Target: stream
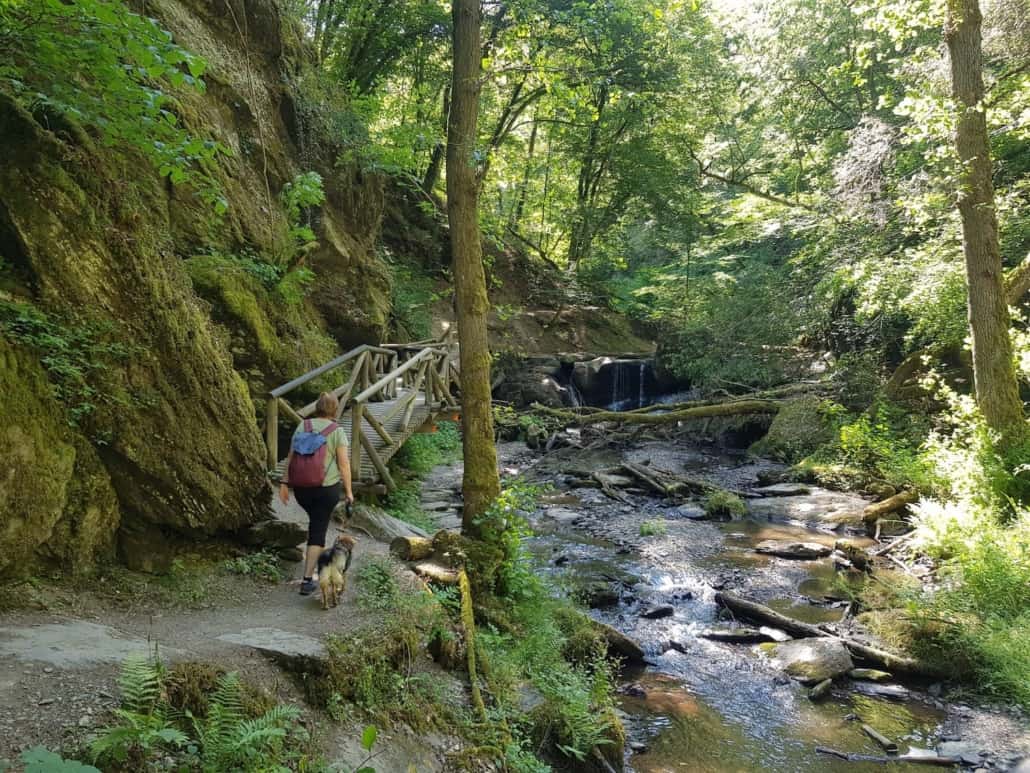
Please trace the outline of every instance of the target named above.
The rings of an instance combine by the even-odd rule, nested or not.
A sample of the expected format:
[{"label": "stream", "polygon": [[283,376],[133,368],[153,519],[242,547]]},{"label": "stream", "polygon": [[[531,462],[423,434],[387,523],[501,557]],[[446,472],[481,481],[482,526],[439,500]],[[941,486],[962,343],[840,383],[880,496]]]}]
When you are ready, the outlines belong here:
[{"label": "stream", "polygon": [[[831,558],[792,560],[755,553],[757,543],[769,539],[819,543],[831,547],[842,536],[869,546],[855,516],[868,502],[855,495],[800,485],[788,496],[748,497],[748,515],[731,521],[706,521],[699,503],[676,504],[639,492],[631,493],[631,505],[614,501],[597,489],[572,486],[582,473],[613,466],[622,459],[703,478],[718,486],[754,493],[760,473],[783,469],[775,463],[709,447],[654,440],[619,451],[563,449],[541,456],[517,441],[498,444],[503,474],[544,485],[549,489],[530,518],[535,534],[527,543],[540,571],[589,606],[591,615],[639,641],[647,654],[647,667],[623,670],[618,703],[627,733],[627,770],[643,773],[770,771],[874,771],[933,769],[901,763],[850,762],[815,752],[820,745],[844,752],[882,755],[882,749],[860,729],[865,723],[897,743],[900,753],[952,744],[950,753],[967,755],[971,770],[1006,770],[1030,749],[1026,717],[1013,707],[975,707],[944,699],[941,685],[889,682],[890,698],[875,694],[883,685],[843,678],[821,702],[810,701],[806,688],[784,675],[755,645],[723,643],[701,637],[702,631],[729,625],[715,601],[716,591],[728,590],[810,623],[834,623],[845,613],[847,586],[869,581],[862,573],[837,571]],[[459,528],[460,520],[454,509],[461,483],[461,464],[435,469],[423,490],[423,506],[438,513],[442,527]],[[651,620],[642,614],[659,606],[671,607],[671,615]],[[655,536],[640,536],[645,521],[664,525]]]}]

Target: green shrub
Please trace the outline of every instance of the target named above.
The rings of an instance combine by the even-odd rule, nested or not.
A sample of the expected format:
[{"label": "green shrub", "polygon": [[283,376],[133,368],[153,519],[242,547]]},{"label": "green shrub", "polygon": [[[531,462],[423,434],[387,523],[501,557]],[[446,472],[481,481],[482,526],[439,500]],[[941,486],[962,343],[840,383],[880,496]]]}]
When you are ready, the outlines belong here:
[{"label": "green shrub", "polygon": [[639,533],[641,537],[663,536],[667,533],[667,527],[664,520],[659,519],[657,520],[646,520],[642,522],[639,529]]},{"label": "green shrub", "polygon": [[278,583],[284,578],[280,560],[276,554],[267,550],[263,550],[227,560],[223,564],[224,570],[230,573],[250,577],[255,577],[273,583]]},{"label": "green shrub", "polygon": [[745,502],[738,496],[725,490],[714,490],[704,498],[702,505],[705,512],[709,517],[718,518],[740,518],[746,515],[747,509]]},{"label": "green shrub", "polygon": [[389,560],[381,558],[375,558],[369,560],[357,575],[358,589],[358,603],[364,609],[376,611],[386,611],[396,606],[400,590]]},{"label": "green shrub", "polygon": [[[339,716],[344,714],[343,703],[349,703],[364,717],[389,725],[400,722],[419,730],[427,730],[456,721],[452,710],[444,699],[439,681],[415,670],[415,661],[425,642],[437,631],[448,626],[441,607],[433,598],[424,594],[399,594],[391,597],[378,596],[377,604],[384,613],[379,622],[343,636],[329,635],[328,640],[327,678],[307,681],[309,697]],[[378,584],[382,579],[381,573],[376,572],[368,578]]]}]

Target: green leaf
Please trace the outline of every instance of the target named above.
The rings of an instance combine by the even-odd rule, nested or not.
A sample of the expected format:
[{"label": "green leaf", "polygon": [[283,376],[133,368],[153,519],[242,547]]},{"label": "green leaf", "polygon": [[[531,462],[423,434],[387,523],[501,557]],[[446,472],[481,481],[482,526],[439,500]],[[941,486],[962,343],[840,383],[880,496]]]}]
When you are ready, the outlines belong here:
[{"label": "green leaf", "polygon": [[376,741],[378,732],[376,726],[370,725],[364,729],[362,736],[362,747],[367,751],[371,751]]}]

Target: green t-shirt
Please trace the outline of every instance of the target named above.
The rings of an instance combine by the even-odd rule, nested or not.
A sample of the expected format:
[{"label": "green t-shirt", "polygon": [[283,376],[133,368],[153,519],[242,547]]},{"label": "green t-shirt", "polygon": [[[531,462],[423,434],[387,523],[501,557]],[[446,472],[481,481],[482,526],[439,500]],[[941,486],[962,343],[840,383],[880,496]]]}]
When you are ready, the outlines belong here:
[{"label": "green t-shirt", "polygon": [[[337,460],[337,448],[343,448],[346,452],[348,445],[345,433],[341,427],[337,426],[335,430],[326,437],[327,450],[324,465],[324,475],[323,486],[331,486],[342,481]],[[311,418],[312,431],[318,433],[334,422],[324,418]],[[305,431],[303,421],[295,431],[294,436]]]}]

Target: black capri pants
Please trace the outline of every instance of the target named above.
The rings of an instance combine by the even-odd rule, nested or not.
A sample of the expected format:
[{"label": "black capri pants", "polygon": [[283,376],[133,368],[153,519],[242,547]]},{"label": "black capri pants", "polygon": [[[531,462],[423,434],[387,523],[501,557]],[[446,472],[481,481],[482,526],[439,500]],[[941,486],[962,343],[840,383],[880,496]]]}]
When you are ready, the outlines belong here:
[{"label": "black capri pants", "polygon": [[309,524],[307,545],[325,546],[328,527],[332,513],[340,501],[342,488],[340,483],[329,486],[306,488],[295,488],[294,493],[296,500],[309,516]]}]

